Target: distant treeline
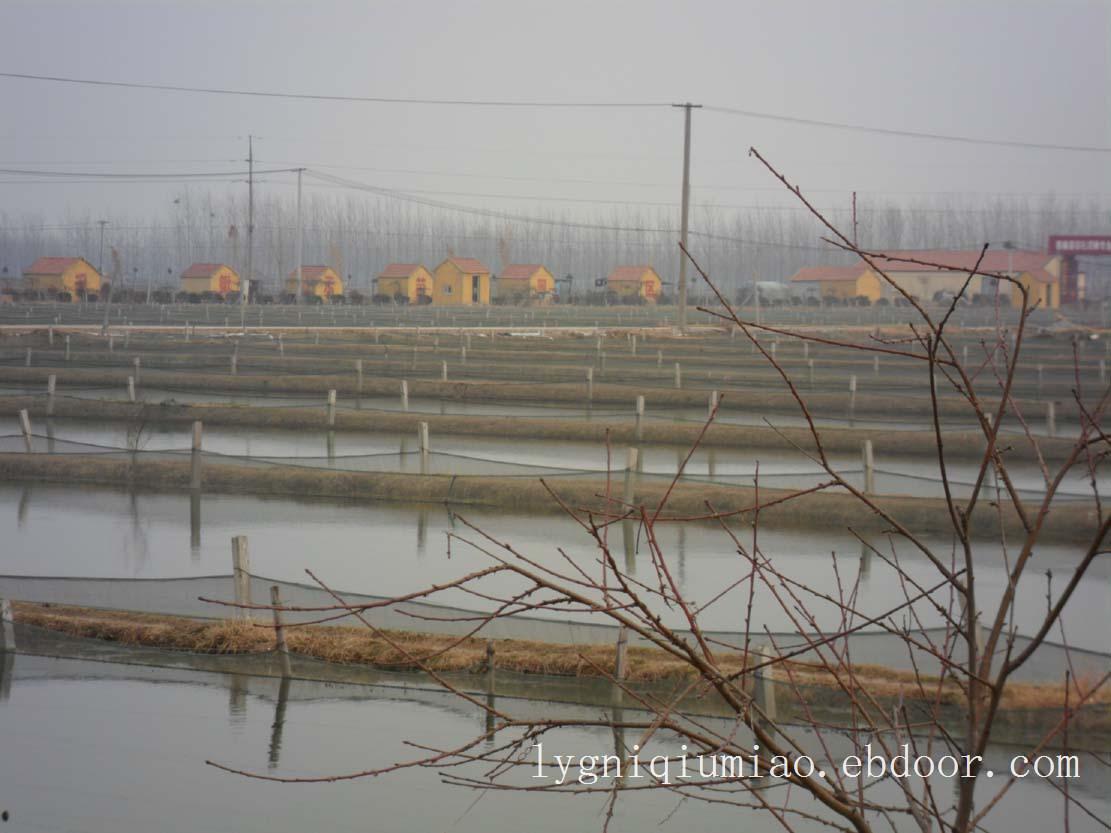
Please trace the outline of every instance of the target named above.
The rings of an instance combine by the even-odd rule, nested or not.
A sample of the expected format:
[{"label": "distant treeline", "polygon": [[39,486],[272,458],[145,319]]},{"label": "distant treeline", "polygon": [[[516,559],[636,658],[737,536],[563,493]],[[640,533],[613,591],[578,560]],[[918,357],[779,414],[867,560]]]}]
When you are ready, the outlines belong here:
[{"label": "distant treeline", "polygon": [[[629,206],[591,213],[530,214],[528,218],[489,217],[403,202],[390,197],[313,194],[304,203],[304,263],[332,265],[357,290],[370,294],[373,278],[389,261],[421,262],[433,269],[448,254],[480,258],[497,274],[507,263],[544,263],[556,277],[574,276],[574,293],[587,292],[617,264],[652,264],[666,281],[674,281],[678,273],[677,211]],[[81,255],[97,266],[101,257],[99,219],[105,219],[103,266],[111,272],[110,248],[115,246],[123,262],[118,284],[126,287],[132,280],[176,285],[181,271],[196,261],[225,262],[244,274],[246,267],[246,204],[241,196],[186,190],[163,217],[89,216],[50,219],[0,214],[0,266],[7,269],[6,279],[18,278],[24,268],[41,255]],[[1111,218],[1099,200],[1044,195],[1035,197],[1012,196],[938,197],[902,203],[858,199],[858,236],[861,245],[875,250],[943,247],[960,248],[1012,241],[1025,248],[1042,248],[1053,233],[1111,233]],[[754,280],[782,280],[806,265],[849,263],[853,259],[820,240],[830,233],[799,206],[777,206],[738,209],[692,208],[691,251],[723,287],[730,290]],[[254,273],[266,289],[277,291],[278,281],[294,268],[296,215],[294,199],[269,195],[255,199]],[[846,204],[826,217],[851,237],[851,208]]]}]

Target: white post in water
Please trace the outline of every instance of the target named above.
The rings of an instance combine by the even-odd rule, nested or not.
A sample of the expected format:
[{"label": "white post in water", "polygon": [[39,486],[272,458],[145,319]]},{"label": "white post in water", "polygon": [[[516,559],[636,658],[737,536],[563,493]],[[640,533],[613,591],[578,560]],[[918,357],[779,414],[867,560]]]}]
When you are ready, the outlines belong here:
[{"label": "white post in water", "polygon": [[26,350],[25,359],[25,367],[31,367],[32,361],[32,348],[28,347]]},{"label": "white post in water", "polygon": [[855,374],[850,376],[849,387],[850,397],[849,414],[850,422],[853,418],[855,413],[855,405],[857,386],[857,378]]},{"label": "white post in water", "polygon": [[814,382],[814,359],[808,359],[807,362],[808,367],[808,371],[809,387],[813,390]]},{"label": "white post in water", "polygon": [[420,459],[421,475],[427,474],[429,450],[429,430],[427,422],[422,421],[418,423],[418,436],[420,455]]},{"label": "white post in water", "polygon": [[280,588],[276,585],[272,585],[270,589],[270,596],[276,640],[276,648],[279,658],[282,676],[287,677],[292,676],[291,664],[285,634],[284,626],[280,609],[282,604],[280,596]]},{"label": "white post in water", "polygon": [[191,449],[191,469],[190,488],[195,491],[200,490],[202,483],[202,456],[201,456],[203,440],[203,424],[200,420],[192,422]]},{"label": "white post in water", "polygon": [[128,376],[127,380],[128,398],[129,402],[135,403],[136,399],[135,382],[134,376]]},{"label": "white post in water", "polygon": [[400,389],[401,406],[403,411],[409,411],[409,394],[407,380],[401,380]]},{"label": "white post in water", "polygon": [[635,474],[637,467],[639,454],[638,449],[634,447],[630,447],[627,451],[626,466],[624,475],[623,492],[623,500],[628,506],[633,503],[635,496]]},{"label": "white post in water", "polygon": [[657,368],[662,368],[662,362],[663,358],[662,354],[662,350],[657,350]]},{"label": "white post in water", "polygon": [[441,361],[441,382],[448,382],[448,366],[446,361]]},{"label": "white post in water", "polygon": [[112,353],[114,352],[114,337],[111,333],[108,337],[108,342],[109,352]]},{"label": "white post in water", "polygon": [[135,357],[133,360],[133,374],[137,385],[141,382],[141,361],[139,357]]},{"label": "white post in water", "polygon": [[[1107,377],[1107,373],[1106,360],[1101,359],[1099,363],[1100,383],[1102,384],[1106,384]],[[1111,344],[1111,341],[1108,342]]]},{"label": "white post in water", "polygon": [[809,360],[809,342],[804,340],[803,343],[803,356],[804,360]]},{"label": "white post in water", "polygon": [[357,393],[361,394],[363,383],[363,360],[358,358],[355,362],[355,366],[357,378]]},{"label": "white post in water", "polygon": [[712,416],[717,408],[719,400],[719,392],[716,390],[712,390],[710,394],[708,409],[708,416]]},{"label": "white post in water", "polygon": [[65,348],[64,359],[67,363],[70,359],[70,336],[67,334],[64,338],[64,346]]},{"label": "white post in water", "polygon": [[623,681],[627,675],[627,659],[628,631],[626,625],[621,625],[618,630],[618,634],[616,644],[614,676],[616,680]]},{"label": "white post in water", "polygon": [[1049,401],[1046,405],[1046,428],[1047,436],[1051,438],[1056,437],[1056,417],[1055,402]]},{"label": "white post in water", "polygon": [[962,365],[967,366],[968,362],[968,345],[964,345],[962,348]]},{"label": "white post in water", "polygon": [[54,341],[54,330],[51,325],[48,329],[48,345],[53,347]]},{"label": "white post in water", "polygon": [[1036,368],[1037,372],[1037,390],[1038,396],[1042,396],[1043,384],[1043,365],[1039,363]]},{"label": "white post in water", "polygon": [[247,536],[239,535],[232,538],[233,581],[234,585],[235,603],[240,606],[238,610],[238,617],[244,619],[251,619],[251,612],[243,606],[251,605],[250,576],[250,571]]},{"label": "white post in water", "polygon": [[879,376],[880,364],[879,355],[873,357],[873,368],[874,376]]},{"label": "white post in water", "polygon": [[26,451],[29,453],[33,451],[31,426],[27,409],[20,409],[19,414],[21,429],[25,441]]},{"label": "white post in water", "polygon": [[47,386],[47,397],[46,414],[48,417],[53,415],[54,410],[56,383],[56,375],[51,373],[48,377]]},{"label": "white post in water", "polygon": [[586,368],[586,378],[587,398],[588,402],[592,402],[593,398],[593,368]]},{"label": "white post in water", "polygon": [[679,362],[675,362],[674,367],[674,385],[675,389],[681,389],[681,366]]},{"label": "white post in water", "polygon": [[775,677],[773,667],[764,664],[776,659],[776,653],[773,647],[761,644],[752,647],[751,651],[754,664],[764,666],[755,672],[755,689],[754,696],[756,704],[762,711],[768,721],[774,721],[777,715],[776,700]]},{"label": "white post in water", "polygon": [[327,423],[329,428],[333,428],[335,424],[336,410],[336,397],[337,393],[335,389],[328,390],[327,403]]},{"label": "white post in water", "polygon": [[866,495],[875,495],[875,481],[874,460],[873,445],[871,439],[866,439],[863,444],[862,452],[862,456],[864,480],[863,490]]}]

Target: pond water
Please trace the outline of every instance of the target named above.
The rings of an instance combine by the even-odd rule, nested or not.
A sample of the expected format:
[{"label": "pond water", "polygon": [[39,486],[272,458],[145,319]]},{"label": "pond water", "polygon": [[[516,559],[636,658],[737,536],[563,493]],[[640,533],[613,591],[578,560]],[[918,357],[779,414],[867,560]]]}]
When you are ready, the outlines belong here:
[{"label": "pond water", "polygon": [[[313,777],[361,771],[411,759],[422,753],[403,745],[407,740],[447,749],[484,733],[485,713],[449,695],[419,690],[265,678],[9,654],[0,669],[6,680],[0,688],[0,808],[11,815],[5,830],[63,833],[126,833],[215,831],[273,833],[386,830],[402,833],[497,833],[589,831],[603,829],[605,795],[473,791],[440,783],[437,772],[416,767],[377,778],[325,784],[282,785],[244,778],[205,765],[207,759],[238,769],[283,777]],[[641,790],[624,794],[618,802],[612,830],[772,831],[782,829],[766,812],[690,801],[673,792]],[[985,820],[988,830],[1037,831],[1060,829],[1063,798],[1050,784],[1031,778],[1017,784]],[[1086,755],[1080,757],[1080,778],[1069,782],[1070,793],[1102,819],[1111,816],[1109,771]],[[589,730],[563,730],[546,738],[545,759],[555,754],[610,754],[618,740],[609,726]],[[498,698],[495,706],[520,717],[612,719],[611,710]],[[771,802],[813,813],[819,805],[769,779],[760,793]],[[989,747],[984,766],[1003,773],[1011,759],[1029,748]],[[642,754],[677,754],[675,738],[660,734]],[[1074,808],[1070,820],[1073,833],[1100,830],[1098,823]],[[871,787],[877,801],[899,801],[891,782]],[[987,801],[1004,778],[977,784],[981,803]],[[830,757],[838,761],[852,750],[831,736]],[[803,818],[793,818],[792,829],[807,833],[824,828]],[[536,786],[531,768],[514,775],[513,783]],[[952,783],[937,778],[931,785],[939,796],[949,795]],[[897,833],[915,829],[905,818],[898,822]],[[724,721],[706,721],[717,731],[729,731]],[[459,773],[477,778],[482,773],[473,765]],[[627,708],[618,719],[635,720],[639,715]],[[814,749],[814,737],[801,736]]]},{"label": "pond water", "polygon": [[[580,527],[560,515],[524,516],[468,507],[305,500],[225,495],[143,494],[90,486],[4,483],[0,485],[0,540],[4,541],[0,573],[11,576],[80,576],[102,578],[172,578],[231,574],[230,540],[235,534],[249,536],[252,573],[277,580],[308,583],[307,567],[338,590],[382,596],[406,593],[492,565],[491,557],[457,539],[448,547],[448,533],[484,544],[467,522],[552,569],[567,570],[558,546],[586,570],[597,573],[598,548]],[[836,595],[839,582],[847,598],[858,581],[856,610],[875,616],[900,604],[905,593],[893,568],[845,530],[813,532],[761,529],[757,545],[774,568],[822,593]],[[704,605],[736,581],[737,587],[702,611],[704,627],[730,631],[743,628],[750,566],[719,527],[693,524],[663,524],[656,529],[660,548],[680,590],[687,598]],[[1111,559],[1097,559],[1080,585],[1064,619],[1066,640],[1077,648],[1106,652],[1106,625],[1111,619]],[[1047,586],[1059,593],[1081,555],[1078,546],[1047,544],[1037,549],[1036,565],[1020,585],[1013,619],[1020,634],[1030,634],[1046,608]],[[655,583],[656,575],[643,534],[630,522],[610,529],[608,536],[616,560],[644,582]],[[980,598],[985,605],[998,598],[1007,580],[1005,555],[998,543],[982,542],[975,549]],[[751,629],[790,632],[798,629],[767,586],[756,584]],[[931,587],[940,580],[934,567],[912,547],[876,538],[873,543],[889,559],[896,555],[914,580]],[[811,594],[806,600],[821,628],[836,628],[841,617],[835,604]],[[441,602],[472,609],[483,606],[483,600],[456,592],[437,596]],[[921,627],[941,623],[931,606],[922,601],[915,607]],[[487,589],[507,593],[519,587],[511,578],[498,576],[488,579]],[[946,541],[927,538],[927,543],[947,560],[952,552]],[[663,618],[679,625],[679,612],[659,606]],[[737,529],[742,544],[751,548],[752,531]]]}]

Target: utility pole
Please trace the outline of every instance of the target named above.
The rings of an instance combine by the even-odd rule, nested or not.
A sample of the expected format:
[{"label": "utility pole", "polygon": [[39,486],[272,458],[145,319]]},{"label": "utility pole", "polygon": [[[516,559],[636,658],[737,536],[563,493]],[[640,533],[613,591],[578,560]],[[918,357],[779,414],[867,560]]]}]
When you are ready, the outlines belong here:
[{"label": "utility pole", "polygon": [[249,147],[248,164],[249,168],[248,189],[248,214],[247,237],[247,264],[245,288],[241,280],[240,304],[241,308],[241,329],[245,331],[246,306],[253,276],[253,136],[248,134]]},{"label": "utility pole", "polygon": [[98,223],[100,227],[99,242],[99,249],[97,269],[103,280],[103,245],[105,228],[108,222],[105,220],[99,220]]},{"label": "utility pole", "polygon": [[[684,109],[684,150],[681,205],[681,227],[680,231],[682,247],[686,250],[688,239],[690,183],[689,185],[690,167],[691,110],[703,106],[687,103],[671,105]],[[687,255],[681,251],[679,258],[679,268],[677,325],[680,332],[685,333],[687,324]]]},{"label": "utility pole", "polygon": [[853,246],[859,249],[858,234],[857,203],[857,191],[852,191],[852,216],[853,238]]},{"label": "utility pole", "polygon": [[295,304],[301,304],[303,291],[303,275],[302,271],[303,251],[302,193],[302,174],[305,168],[297,168],[297,202],[296,206],[297,220],[296,255],[297,289]]}]

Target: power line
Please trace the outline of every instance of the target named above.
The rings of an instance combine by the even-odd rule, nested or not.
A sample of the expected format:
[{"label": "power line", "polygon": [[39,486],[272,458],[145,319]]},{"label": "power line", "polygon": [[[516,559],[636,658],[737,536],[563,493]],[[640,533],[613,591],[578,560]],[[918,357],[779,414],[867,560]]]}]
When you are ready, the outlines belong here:
[{"label": "power line", "polygon": [[1014,140],[984,138],[889,128],[788,116],[729,107],[706,105],[705,109],[709,111],[757,119],[817,127],[900,137],[969,144],[1043,150],[1111,154],[1111,147],[1065,145],[1061,144],[1030,142]]},{"label": "power line", "polygon": [[393,104],[404,104],[452,106],[543,108],[658,108],[671,106],[665,102],[542,101],[471,99],[416,98],[297,93],[204,87],[136,82],[111,81],[20,73],[0,72],[0,77],[22,80],[31,80],[92,86],[155,90],[162,91],[300,100]]},{"label": "power line", "polygon": [[[126,173],[59,171],[0,168],[0,174],[37,176],[61,179],[79,177],[97,179],[124,179],[128,180],[145,179],[151,180],[172,179],[185,179],[210,177],[230,177],[247,176],[249,171],[191,172],[159,173],[142,172]],[[293,169],[272,169],[256,172],[269,174],[291,172]]]}]

